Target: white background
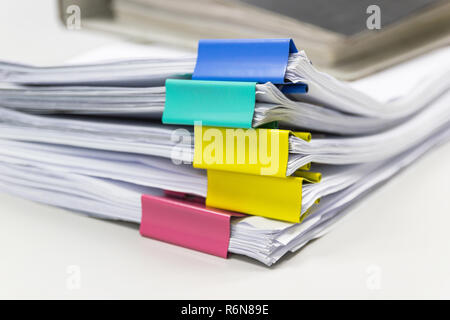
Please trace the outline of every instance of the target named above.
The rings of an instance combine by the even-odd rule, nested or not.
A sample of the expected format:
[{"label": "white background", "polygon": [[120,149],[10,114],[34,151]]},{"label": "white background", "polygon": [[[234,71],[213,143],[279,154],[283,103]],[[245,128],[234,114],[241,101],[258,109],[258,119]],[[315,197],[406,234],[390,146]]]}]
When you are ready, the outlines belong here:
[{"label": "white background", "polygon": [[[351,214],[330,233],[270,268],[235,255],[226,260],[140,237],[136,226],[93,219],[63,210],[34,203],[4,194],[0,194],[0,298],[238,298],[450,298],[450,142],[426,156],[377,190],[351,210]],[[66,31],[57,21],[56,1],[4,1],[0,2],[0,59],[42,64],[59,63],[94,48],[119,42],[116,37],[85,31]]]}]

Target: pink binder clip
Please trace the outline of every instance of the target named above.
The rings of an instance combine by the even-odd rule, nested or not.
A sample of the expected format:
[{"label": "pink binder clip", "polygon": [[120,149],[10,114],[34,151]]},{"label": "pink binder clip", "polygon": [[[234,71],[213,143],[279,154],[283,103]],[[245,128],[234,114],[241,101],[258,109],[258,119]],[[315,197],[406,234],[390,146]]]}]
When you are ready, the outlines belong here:
[{"label": "pink binder clip", "polygon": [[207,207],[203,203],[199,203],[202,198],[190,196],[178,193],[166,192],[167,197],[163,197],[148,195],[142,195],[141,199],[142,203],[142,215],[140,229],[141,235],[214,255],[225,258],[227,257],[230,234],[230,218],[233,216],[244,216],[243,214]]}]

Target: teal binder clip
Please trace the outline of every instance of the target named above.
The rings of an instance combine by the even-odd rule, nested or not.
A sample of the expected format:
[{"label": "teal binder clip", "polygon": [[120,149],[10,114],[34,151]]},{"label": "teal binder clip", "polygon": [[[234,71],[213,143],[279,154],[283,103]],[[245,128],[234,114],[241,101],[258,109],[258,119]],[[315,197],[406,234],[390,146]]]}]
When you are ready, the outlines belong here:
[{"label": "teal binder clip", "polygon": [[192,80],[166,79],[166,97],[165,108],[163,113],[162,122],[166,124],[193,125],[197,121],[201,121],[202,125],[209,126],[240,128],[251,128],[255,105],[256,82],[211,81]]}]

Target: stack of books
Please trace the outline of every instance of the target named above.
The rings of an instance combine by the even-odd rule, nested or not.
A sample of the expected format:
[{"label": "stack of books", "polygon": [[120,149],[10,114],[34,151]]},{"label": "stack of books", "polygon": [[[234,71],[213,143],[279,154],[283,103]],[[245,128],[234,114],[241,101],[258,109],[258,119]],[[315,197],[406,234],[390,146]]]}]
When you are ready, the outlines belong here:
[{"label": "stack of books", "polygon": [[[315,69],[304,52],[298,51],[292,39],[200,40],[197,56],[184,58],[134,59],[52,67],[37,67],[0,62],[0,190],[33,200],[102,218],[128,221],[139,224],[141,235],[226,258],[229,253],[243,254],[271,266],[288,252],[298,250],[311,240],[321,236],[346,214],[346,209],[379,184],[387,180],[434,147],[450,139],[450,75],[449,48],[438,49],[432,56],[411,62],[421,86],[401,87],[401,76],[394,94],[380,98],[363,92],[364,83],[352,84],[339,81]],[[430,60],[439,61],[437,68],[430,70]]]}]

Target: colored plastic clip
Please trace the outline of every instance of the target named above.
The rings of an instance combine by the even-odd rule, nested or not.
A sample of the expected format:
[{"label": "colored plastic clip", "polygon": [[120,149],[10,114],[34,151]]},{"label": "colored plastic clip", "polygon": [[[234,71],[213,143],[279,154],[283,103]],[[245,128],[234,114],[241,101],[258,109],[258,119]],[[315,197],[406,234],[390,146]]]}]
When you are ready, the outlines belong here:
[{"label": "colored plastic clip", "polygon": [[302,187],[304,179],[300,177],[290,177],[284,178],[254,175],[222,171],[208,170],[208,186],[206,204],[214,207],[261,216],[274,219],[297,223],[301,222]]},{"label": "colored plastic clip", "polygon": [[286,177],[289,153],[289,136],[294,135],[309,142],[311,138],[311,133],[293,132],[288,130],[270,129],[242,129],[195,126],[194,130],[195,136],[194,159],[193,166],[197,168],[218,170],[244,173],[249,174],[282,177]]},{"label": "colored plastic clip", "polygon": [[309,182],[314,183],[320,181],[319,174],[308,177],[308,175],[303,177],[295,176],[282,178],[213,170],[208,170],[208,184],[206,205],[224,209],[295,223],[300,223],[310,212],[315,206],[312,207],[302,213],[302,187],[304,182]]},{"label": "colored plastic clip", "polygon": [[251,128],[252,124],[255,105],[255,89],[256,83],[252,82],[235,82],[186,80],[168,79],[166,82],[166,99],[162,122],[168,124],[194,125],[199,120],[203,125],[240,128]]},{"label": "colored plastic clip", "polygon": [[199,40],[197,60],[195,69],[192,79],[201,80],[240,81],[271,82],[275,84],[283,84],[285,81],[285,74],[288,62],[289,54],[299,52],[291,39],[207,39],[209,40]]},{"label": "colored plastic clip", "polygon": [[142,195],[141,199],[142,205],[142,215],[140,229],[141,235],[188,248],[218,256],[223,258],[227,257],[230,234],[230,218],[233,216],[243,216],[242,214],[213,208],[209,208],[195,200],[188,201],[189,197],[182,197],[171,194],[172,198],[168,196],[164,197],[149,195]]}]

